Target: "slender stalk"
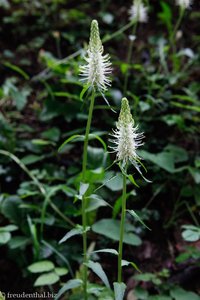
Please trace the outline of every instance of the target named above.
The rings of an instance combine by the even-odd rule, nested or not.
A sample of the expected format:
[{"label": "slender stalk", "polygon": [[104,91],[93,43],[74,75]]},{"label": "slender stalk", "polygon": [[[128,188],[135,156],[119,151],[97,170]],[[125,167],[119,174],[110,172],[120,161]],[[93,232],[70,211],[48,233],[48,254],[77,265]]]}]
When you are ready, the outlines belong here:
[{"label": "slender stalk", "polygon": [[123,174],[123,185],[122,202],[122,210],[121,217],[120,232],[120,236],[118,253],[118,281],[119,283],[122,282],[122,263],[123,247],[124,229],[125,220],[126,210],[126,175]]},{"label": "slender stalk", "polygon": [[174,27],[174,29],[171,33],[169,37],[170,43],[170,47],[172,50],[173,66],[173,70],[175,69],[176,72],[177,63],[176,54],[176,36],[177,32],[182,20],[184,15],[184,11],[186,11],[182,8],[180,8],[180,11],[179,16],[176,23]]},{"label": "slender stalk", "polygon": [[[128,64],[127,72],[125,74],[125,78],[123,92],[123,93],[125,97],[127,89],[129,74],[129,67],[132,55],[133,49],[134,39],[130,39],[128,51],[127,60],[127,66]],[[133,26],[132,35],[134,37],[136,33],[137,25],[137,20],[136,20]]]},{"label": "slender stalk", "polygon": [[133,22],[134,21],[130,21],[130,22],[125,25],[126,26],[121,27],[121,28],[110,35],[105,36],[102,40],[103,43],[107,42],[111,40],[117,36],[121,34],[132,26]]},{"label": "slender stalk", "polygon": [[[83,194],[82,203],[82,216],[83,236],[83,253],[84,257],[83,262],[84,262],[83,267],[83,281],[84,295],[84,299],[86,300],[88,299],[87,294],[87,271],[88,269],[86,264],[88,260],[87,253],[87,234],[86,230],[87,228],[86,203],[86,199]],[[92,92],[90,105],[89,110],[88,118],[86,128],[83,153],[82,173],[82,181],[85,182],[86,180],[87,160],[87,152],[89,136],[93,112],[95,97],[95,91],[93,88]]]}]

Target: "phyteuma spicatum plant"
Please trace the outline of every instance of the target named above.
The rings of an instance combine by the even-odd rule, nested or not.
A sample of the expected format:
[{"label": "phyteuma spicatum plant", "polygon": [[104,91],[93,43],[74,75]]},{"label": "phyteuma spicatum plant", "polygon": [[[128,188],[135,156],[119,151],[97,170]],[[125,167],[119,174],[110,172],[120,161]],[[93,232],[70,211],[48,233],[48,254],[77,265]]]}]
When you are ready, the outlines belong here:
[{"label": "phyteuma spicatum plant", "polygon": [[[97,20],[93,20],[91,24],[91,28],[90,35],[89,44],[87,52],[87,56],[85,58],[87,64],[80,67],[80,74],[82,77],[81,81],[85,82],[85,86],[82,93],[89,88],[91,91],[91,95],[89,111],[85,134],[83,154],[82,171],[82,180],[83,184],[86,184],[87,157],[87,152],[89,136],[92,118],[95,99],[96,93],[100,92],[106,101],[104,94],[107,89],[111,84],[111,80],[108,78],[111,73],[111,64],[109,60],[109,55],[103,55],[103,46],[100,38],[98,24]],[[87,251],[87,229],[86,206],[86,199],[83,194],[82,201],[82,216],[83,238],[83,246],[84,260],[83,271],[84,293],[84,299],[87,300],[87,264],[88,260]]]},{"label": "phyteuma spicatum plant", "polygon": [[[127,174],[127,170],[130,163],[142,174],[140,170],[140,158],[137,152],[138,148],[143,145],[143,137],[144,139],[143,133],[138,132],[138,126],[134,126],[134,120],[131,113],[128,100],[125,98],[122,99],[120,114],[119,115],[118,121],[116,124],[116,128],[111,135],[114,138],[110,141],[115,145],[111,147],[116,154],[116,160],[119,164],[122,172],[123,180],[122,206],[121,216],[120,231],[120,235],[118,255],[118,284],[122,284],[122,261],[123,247],[124,229],[126,210],[126,178],[131,176]],[[134,182],[134,178],[132,181]]]}]

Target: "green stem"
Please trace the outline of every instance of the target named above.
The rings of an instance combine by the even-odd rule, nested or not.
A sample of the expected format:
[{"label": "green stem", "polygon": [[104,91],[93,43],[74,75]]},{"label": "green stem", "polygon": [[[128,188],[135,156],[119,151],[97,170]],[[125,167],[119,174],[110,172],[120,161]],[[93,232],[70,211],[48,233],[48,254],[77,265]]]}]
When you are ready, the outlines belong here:
[{"label": "green stem", "polygon": [[[84,300],[87,300],[87,269],[88,271],[87,264],[86,266],[88,260],[87,253],[87,234],[86,230],[87,226],[86,205],[86,199],[84,195],[83,194],[82,203],[82,216],[83,236],[83,250],[84,256],[83,263],[84,261],[83,268],[83,280],[84,296]],[[84,144],[83,155],[82,174],[82,181],[85,182],[86,180],[87,160],[87,152],[89,136],[93,111],[95,98],[95,90],[93,89],[91,97],[90,107],[89,108],[89,113],[86,128]]]},{"label": "green stem", "polygon": [[120,232],[120,236],[118,253],[118,281],[119,283],[122,282],[122,263],[123,247],[124,229],[125,220],[126,210],[126,175],[123,174],[123,186],[122,203],[122,210],[121,217]]},{"label": "green stem", "polygon": [[[128,64],[127,72],[125,74],[125,78],[123,92],[124,97],[126,94],[128,82],[129,74],[129,67],[132,55],[134,41],[135,40],[131,39],[129,45],[127,59],[127,66]],[[137,20],[134,24],[132,32],[132,36],[135,36],[136,32],[137,24]]]},{"label": "green stem", "polygon": [[181,8],[180,7],[180,11],[178,19],[174,27],[174,29],[171,33],[169,38],[170,42],[170,48],[172,49],[173,65],[173,70],[176,69],[177,61],[175,56],[176,54],[176,35],[179,27],[183,18],[185,9]]},{"label": "green stem", "polygon": [[107,42],[111,40],[117,36],[121,34],[128,29],[133,25],[133,21],[130,21],[129,23],[122,27],[118,30],[112,34],[110,35],[105,36],[102,40],[102,44],[103,43]]}]

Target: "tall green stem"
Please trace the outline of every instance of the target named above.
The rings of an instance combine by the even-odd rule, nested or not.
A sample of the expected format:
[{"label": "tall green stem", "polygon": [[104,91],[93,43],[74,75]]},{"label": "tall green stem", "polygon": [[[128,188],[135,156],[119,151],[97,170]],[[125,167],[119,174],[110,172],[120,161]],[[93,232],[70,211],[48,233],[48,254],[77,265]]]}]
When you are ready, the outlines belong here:
[{"label": "tall green stem", "polygon": [[124,229],[125,220],[126,210],[126,175],[123,174],[123,186],[122,203],[121,221],[120,228],[120,236],[118,253],[118,281],[119,283],[122,282],[122,263],[123,247]]},{"label": "tall green stem", "polygon": [[[128,64],[127,72],[125,74],[124,88],[123,91],[124,97],[126,94],[127,89],[129,74],[129,67],[131,59],[133,49],[134,39],[130,39],[128,51],[127,60],[127,66]],[[136,33],[137,23],[137,22],[136,20],[133,26],[132,35],[134,37]]]},{"label": "tall green stem", "polygon": [[118,30],[113,33],[113,34],[105,36],[102,40],[103,43],[107,42],[111,40],[121,34],[132,26],[133,22],[134,21],[130,21],[129,23],[122,27]]},{"label": "tall green stem", "polygon": [[[86,233],[87,225],[86,206],[86,199],[84,195],[83,194],[82,203],[82,216],[83,236],[83,252],[84,256],[83,263],[84,261],[83,268],[83,281],[84,295],[84,299],[86,300],[88,299],[87,294],[87,273],[88,269],[86,264],[88,260],[87,255],[87,231]],[[92,92],[89,110],[88,118],[86,128],[83,153],[82,173],[82,182],[86,182],[87,159],[87,152],[89,136],[93,112],[95,97],[95,91],[93,88]]]},{"label": "tall green stem", "polygon": [[175,69],[176,72],[177,63],[176,54],[176,36],[177,32],[182,20],[184,15],[184,11],[186,11],[182,8],[180,8],[180,11],[179,16],[176,23],[174,27],[174,29],[170,34],[169,38],[170,42],[170,47],[172,50],[173,66],[173,70]]}]

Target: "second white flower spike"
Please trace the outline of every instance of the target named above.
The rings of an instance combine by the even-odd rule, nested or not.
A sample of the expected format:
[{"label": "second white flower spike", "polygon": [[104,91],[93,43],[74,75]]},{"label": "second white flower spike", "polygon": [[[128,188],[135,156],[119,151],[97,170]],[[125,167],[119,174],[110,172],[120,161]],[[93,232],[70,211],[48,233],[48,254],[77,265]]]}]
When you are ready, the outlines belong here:
[{"label": "second white flower spike", "polygon": [[143,133],[137,133],[138,127],[134,127],[134,122],[130,109],[128,99],[124,98],[122,100],[120,113],[118,121],[116,124],[117,129],[113,130],[113,134],[111,135],[115,138],[114,139],[110,141],[116,146],[111,147],[117,154],[117,160],[121,162],[123,168],[127,166],[129,162],[135,166],[138,171],[139,171],[139,167],[138,163],[140,159],[136,151],[143,144],[142,140],[144,136],[143,137]]}]

